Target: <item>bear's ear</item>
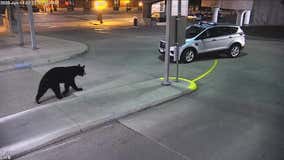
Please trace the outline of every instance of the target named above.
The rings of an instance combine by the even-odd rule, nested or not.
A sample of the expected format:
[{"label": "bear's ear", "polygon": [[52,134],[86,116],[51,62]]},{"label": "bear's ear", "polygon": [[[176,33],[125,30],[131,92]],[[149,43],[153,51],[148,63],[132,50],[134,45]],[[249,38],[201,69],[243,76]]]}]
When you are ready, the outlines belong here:
[{"label": "bear's ear", "polygon": [[80,67],[80,64],[77,65]]},{"label": "bear's ear", "polygon": [[83,65],[82,68],[85,68],[85,65]]}]

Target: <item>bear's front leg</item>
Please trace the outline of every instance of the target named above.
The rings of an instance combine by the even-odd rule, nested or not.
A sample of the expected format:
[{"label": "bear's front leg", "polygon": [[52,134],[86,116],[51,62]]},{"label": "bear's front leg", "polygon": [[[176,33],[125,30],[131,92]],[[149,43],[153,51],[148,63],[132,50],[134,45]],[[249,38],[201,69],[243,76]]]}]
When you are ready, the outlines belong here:
[{"label": "bear's front leg", "polygon": [[82,91],[83,89],[82,88],[78,88],[75,83],[76,82],[72,81],[71,86],[71,87],[77,91]]},{"label": "bear's front leg", "polygon": [[67,83],[65,83],[64,88],[65,86],[65,91],[63,92],[63,96],[66,96],[68,94],[70,85]]}]

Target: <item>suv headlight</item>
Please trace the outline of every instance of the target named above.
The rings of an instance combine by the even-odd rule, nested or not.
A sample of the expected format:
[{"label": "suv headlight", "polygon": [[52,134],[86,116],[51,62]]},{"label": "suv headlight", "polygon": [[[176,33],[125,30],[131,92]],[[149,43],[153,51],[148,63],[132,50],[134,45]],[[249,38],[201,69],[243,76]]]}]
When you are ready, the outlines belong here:
[{"label": "suv headlight", "polygon": [[171,47],[170,48],[170,56],[174,56],[175,54],[176,48],[177,47],[173,46]]}]

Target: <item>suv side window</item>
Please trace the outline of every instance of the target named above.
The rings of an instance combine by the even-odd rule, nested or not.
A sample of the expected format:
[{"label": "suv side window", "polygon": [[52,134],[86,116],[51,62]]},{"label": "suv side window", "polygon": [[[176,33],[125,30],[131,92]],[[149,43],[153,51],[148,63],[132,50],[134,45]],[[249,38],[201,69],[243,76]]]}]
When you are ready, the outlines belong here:
[{"label": "suv side window", "polygon": [[199,36],[198,36],[196,40],[203,39],[211,38],[221,36],[219,31],[218,27],[213,27],[215,28],[210,28],[208,29]]},{"label": "suv side window", "polygon": [[199,27],[191,26],[190,28],[186,29],[186,38],[193,38],[194,37],[204,30],[204,29]]},{"label": "suv side window", "polygon": [[219,30],[221,36],[225,36],[230,34],[229,27],[219,27],[218,26]]},{"label": "suv side window", "polygon": [[196,40],[200,40],[208,38],[208,30],[204,32],[196,38]]},{"label": "suv side window", "polygon": [[222,36],[223,34],[221,30],[221,27],[213,27],[215,28],[211,28],[206,31],[207,33],[207,38],[212,38]]},{"label": "suv side window", "polygon": [[233,34],[237,33],[238,29],[237,27],[228,27],[228,30],[229,34]]},{"label": "suv side window", "polygon": [[237,32],[238,28],[236,27],[212,27],[214,28],[210,28],[200,35],[197,39],[197,40],[200,39],[212,38],[217,37],[229,35],[234,34]]},{"label": "suv side window", "polygon": [[229,35],[234,34],[237,32],[238,28],[234,27],[219,27],[220,29],[221,34],[225,36],[225,35]]},{"label": "suv side window", "polygon": [[237,32],[238,28],[234,27],[216,27],[208,29],[209,34],[208,38],[211,38],[216,37],[229,35],[234,34]]}]

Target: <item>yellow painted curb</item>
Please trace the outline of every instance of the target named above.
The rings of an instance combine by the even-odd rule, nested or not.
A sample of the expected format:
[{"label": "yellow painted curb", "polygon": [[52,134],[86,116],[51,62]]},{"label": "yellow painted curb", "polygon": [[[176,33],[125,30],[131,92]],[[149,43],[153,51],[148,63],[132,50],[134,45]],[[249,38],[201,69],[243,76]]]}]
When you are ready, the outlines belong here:
[{"label": "yellow painted curb", "polygon": [[[197,90],[197,84],[194,82],[190,80],[183,78],[178,78],[179,80],[184,81],[189,83],[189,84],[188,88],[194,91],[195,90]],[[169,79],[174,80],[177,78],[175,77],[169,77]],[[161,79],[160,77],[160,80],[164,80],[163,76]]]}]

